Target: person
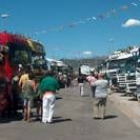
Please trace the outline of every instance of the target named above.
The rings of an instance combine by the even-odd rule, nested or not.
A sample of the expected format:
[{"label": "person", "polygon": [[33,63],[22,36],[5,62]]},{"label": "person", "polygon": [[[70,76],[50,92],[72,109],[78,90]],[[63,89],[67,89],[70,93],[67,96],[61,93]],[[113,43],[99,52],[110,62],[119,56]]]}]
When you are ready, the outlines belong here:
[{"label": "person", "polygon": [[57,78],[54,78],[53,74],[50,70],[47,74],[47,76],[42,80],[40,84],[39,89],[40,95],[41,93],[43,98],[42,101],[43,99],[42,112],[42,123],[51,123],[53,122],[52,117],[53,119],[54,109],[56,100],[55,96],[56,92],[59,88],[59,85],[57,80],[55,79]]},{"label": "person", "polygon": [[93,99],[95,96],[95,91],[96,87],[94,86],[93,86],[95,81],[98,79],[96,78],[94,73],[93,72],[88,76],[87,75],[86,80],[89,82],[91,89]]},{"label": "person", "polygon": [[96,87],[95,94],[95,98],[93,100],[93,118],[96,119],[98,118],[103,119],[105,118],[105,111],[107,99],[108,91],[109,84],[108,81],[103,78],[103,74],[99,73],[98,76],[98,80],[96,80],[94,84],[92,85]]},{"label": "person", "polygon": [[40,115],[42,118],[42,99],[41,95],[40,90],[41,81],[46,77],[45,73],[40,79],[38,84],[37,85],[36,94],[37,94],[35,98],[36,106],[36,111],[37,117],[36,115],[36,120],[40,120]]},{"label": "person", "polygon": [[23,72],[19,80],[19,83],[18,84],[21,89],[22,89],[24,84],[25,84],[26,80],[29,80],[29,74],[27,70],[23,70]]},{"label": "person", "polygon": [[23,92],[24,106],[23,104],[24,108],[23,119],[24,121],[28,120],[26,121],[30,122],[31,112],[31,108],[33,104],[33,100],[35,95],[36,89],[36,83],[34,79],[34,75],[33,74],[29,74],[29,79],[25,81],[22,87]]},{"label": "person", "polygon": [[83,96],[84,96],[84,92],[83,87],[84,83],[84,79],[82,75],[79,75],[77,81],[78,79],[78,83],[80,88],[80,95]]},{"label": "person", "polygon": [[12,82],[12,93],[13,107],[14,115],[17,115],[17,111],[19,106],[18,107],[20,100],[20,95],[19,88],[18,84],[20,75],[19,73],[15,73],[15,74],[12,79],[11,84]]},{"label": "person", "polygon": [[18,72],[21,73],[23,69],[23,68],[22,64],[18,64]]}]

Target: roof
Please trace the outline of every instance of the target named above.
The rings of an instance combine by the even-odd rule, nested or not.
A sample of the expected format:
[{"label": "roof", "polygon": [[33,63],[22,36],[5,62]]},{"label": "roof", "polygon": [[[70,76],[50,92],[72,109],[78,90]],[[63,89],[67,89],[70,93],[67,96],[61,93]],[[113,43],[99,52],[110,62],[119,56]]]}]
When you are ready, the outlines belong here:
[{"label": "roof", "polygon": [[20,34],[15,34],[4,32],[0,32],[0,45],[6,46],[7,45],[9,44],[7,43],[11,43],[22,44],[18,46],[20,47],[24,47],[24,45],[27,49],[28,48],[35,53],[41,54],[45,54],[44,45],[43,47],[42,43],[39,42],[28,38]]},{"label": "roof", "polygon": [[45,54],[44,46],[39,42],[34,40],[28,39],[27,38],[27,42],[30,48],[34,53]]}]

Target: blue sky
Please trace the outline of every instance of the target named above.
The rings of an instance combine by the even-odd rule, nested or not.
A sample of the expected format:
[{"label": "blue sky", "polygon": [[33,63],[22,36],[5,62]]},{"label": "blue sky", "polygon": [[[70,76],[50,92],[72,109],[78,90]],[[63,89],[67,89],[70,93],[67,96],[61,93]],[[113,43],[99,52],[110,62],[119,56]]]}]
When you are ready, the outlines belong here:
[{"label": "blue sky", "polygon": [[[140,0],[0,0],[0,12],[1,16],[0,23],[0,30],[7,30],[14,33],[21,33],[29,36],[34,39],[37,39],[43,43],[46,51],[47,57],[52,58],[75,58],[92,56],[107,55],[111,52],[118,49],[124,48],[130,45],[135,45],[140,46]],[[8,14],[10,17],[2,18],[2,17],[3,14]]]}]

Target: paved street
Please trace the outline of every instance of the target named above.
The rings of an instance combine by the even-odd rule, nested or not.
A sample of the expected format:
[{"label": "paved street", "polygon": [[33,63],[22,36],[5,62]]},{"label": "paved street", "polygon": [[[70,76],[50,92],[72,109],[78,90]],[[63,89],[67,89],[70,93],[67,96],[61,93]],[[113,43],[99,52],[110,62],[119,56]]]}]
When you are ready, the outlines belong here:
[{"label": "paved street", "polygon": [[[138,118],[138,115],[133,116],[133,117],[124,112],[128,112],[131,114],[129,109],[123,104],[116,99],[120,99],[116,92],[112,95],[110,95],[110,99],[108,100],[107,109],[106,120],[93,120],[91,116],[92,116],[92,101],[90,95],[90,89],[86,85],[85,92],[87,96],[83,97],[79,97],[79,91],[77,87],[67,89],[63,89],[59,91],[56,107],[54,118],[54,124],[43,124],[39,122],[34,122],[28,123],[20,121],[21,120],[15,121],[11,121],[0,124],[0,140],[57,140],[140,140],[140,127],[135,124],[131,119]],[[122,101],[125,102],[127,101]]]}]

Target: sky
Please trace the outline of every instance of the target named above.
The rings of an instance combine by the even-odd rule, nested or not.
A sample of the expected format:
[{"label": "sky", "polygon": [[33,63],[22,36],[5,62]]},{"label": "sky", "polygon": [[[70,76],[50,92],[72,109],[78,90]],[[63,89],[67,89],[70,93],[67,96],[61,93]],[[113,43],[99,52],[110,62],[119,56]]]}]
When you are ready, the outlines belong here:
[{"label": "sky", "polygon": [[20,33],[30,37],[30,38],[38,40],[44,45],[47,57],[56,59],[65,58],[71,58],[92,57],[97,56],[108,55],[112,52],[116,50],[125,48],[128,46],[140,46],[140,0],[0,0],[0,31],[6,30],[10,32],[16,33]]}]

